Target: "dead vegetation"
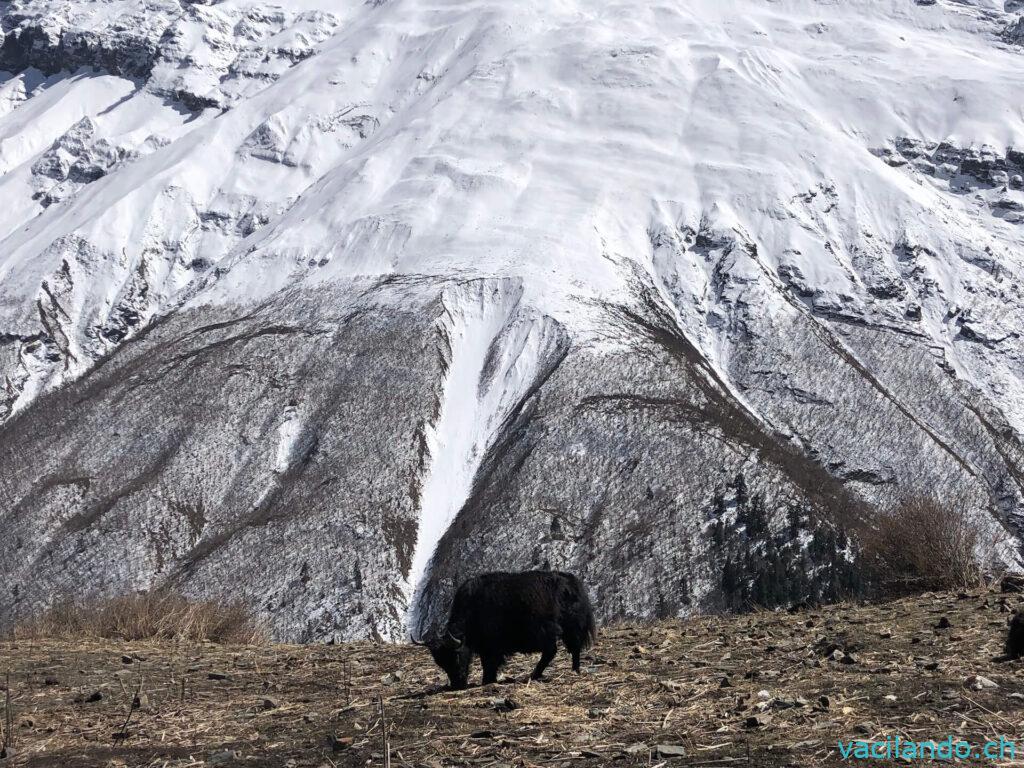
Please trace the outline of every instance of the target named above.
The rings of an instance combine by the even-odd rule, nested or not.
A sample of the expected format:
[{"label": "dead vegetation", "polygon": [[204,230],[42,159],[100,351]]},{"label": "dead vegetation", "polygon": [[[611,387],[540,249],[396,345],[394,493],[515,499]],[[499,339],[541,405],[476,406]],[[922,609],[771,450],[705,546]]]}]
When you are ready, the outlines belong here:
[{"label": "dead vegetation", "polygon": [[421,648],[364,643],[341,646],[244,646],[74,639],[17,640],[0,645],[0,665],[10,665],[15,755],[0,765],[39,768],[58,766],[272,766],[293,768],[337,766],[574,768],[578,766],[797,766],[842,764],[836,740],[901,738],[925,741],[953,737],[975,743],[1024,734],[1024,661],[1000,662],[1008,618],[1022,596],[980,591],[923,595],[881,605],[842,605],[799,613],[770,612],[605,628],[584,662],[584,675],[574,676],[564,653],[557,656],[545,683],[525,680],[536,659],[519,657],[506,669],[503,683],[456,692],[441,690],[443,676]]},{"label": "dead vegetation", "polygon": [[875,588],[883,594],[895,595],[934,590],[970,589],[981,584],[982,575],[976,555],[979,534],[969,515],[970,506],[956,499],[940,501],[927,495],[906,498],[887,513],[876,516],[872,526],[862,531],[861,538],[863,564],[869,572]]},{"label": "dead vegetation", "polygon": [[62,601],[38,617],[14,627],[15,639],[61,638],[69,640],[87,638],[133,641],[151,639],[191,642],[209,641],[220,643],[253,644],[264,640],[263,631],[246,607],[239,602],[193,601],[174,593],[157,591],[84,602]]}]

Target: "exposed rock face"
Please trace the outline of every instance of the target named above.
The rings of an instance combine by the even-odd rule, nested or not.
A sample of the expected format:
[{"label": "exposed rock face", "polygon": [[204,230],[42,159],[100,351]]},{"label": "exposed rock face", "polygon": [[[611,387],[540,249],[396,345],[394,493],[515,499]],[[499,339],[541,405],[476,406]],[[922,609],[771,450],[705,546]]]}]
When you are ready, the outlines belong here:
[{"label": "exposed rock face", "polygon": [[1024,136],[1004,106],[1024,85],[1019,50],[999,36],[1016,18],[987,1],[951,4],[698,2],[684,8],[619,7],[606,11],[538,3],[437,8],[411,0],[343,6],[325,3],[32,2],[17,0],[0,11],[0,183],[0,572],[0,627],[67,595],[108,594],[169,584],[192,595],[242,595],[285,640],[327,640],[433,632],[458,581],[479,570],[552,566],[581,573],[602,618],[659,616],[833,597],[852,586],[846,530],[865,511],[917,490],[969,498],[987,555],[1016,563],[1024,493]]},{"label": "exposed rock face", "polygon": [[977,200],[984,200],[992,214],[1014,224],[1024,224],[1024,197],[1022,177],[1024,173],[1024,151],[1009,147],[1003,155],[987,144],[980,147],[960,147],[948,141],[928,143],[908,138],[895,140],[893,146],[875,151],[889,166],[910,168],[912,172],[928,176],[953,193],[964,196],[971,195]]},{"label": "exposed rock face", "polygon": [[314,48],[334,31],[339,21],[335,15],[321,10],[291,12],[275,6],[228,3],[210,5],[182,0],[117,0],[111,3],[85,2],[70,5],[36,0],[15,0],[0,19],[0,71],[19,72],[34,68],[47,75],[84,68],[98,69],[127,78],[143,81],[152,92],[177,100],[190,109],[227,106],[242,97],[256,93],[296,63],[313,54]]},{"label": "exposed rock face", "polygon": [[1007,25],[1002,35],[1008,42],[1019,45],[1024,45],[1024,17],[1018,17],[1016,20]]}]

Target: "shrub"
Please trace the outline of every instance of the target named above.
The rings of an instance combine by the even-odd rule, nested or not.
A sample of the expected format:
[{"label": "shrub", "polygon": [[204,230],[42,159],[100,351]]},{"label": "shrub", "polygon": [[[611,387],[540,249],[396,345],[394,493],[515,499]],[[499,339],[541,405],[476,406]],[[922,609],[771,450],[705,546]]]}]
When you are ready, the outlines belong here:
[{"label": "shrub", "polygon": [[14,631],[15,638],[70,638],[85,637],[130,640],[158,639],[192,642],[210,641],[220,643],[248,644],[263,641],[263,629],[241,602],[193,601],[174,593],[162,590],[80,603],[69,600],[59,602],[39,616],[17,626]]},{"label": "shrub", "polygon": [[970,588],[979,585],[982,576],[976,557],[979,532],[971,522],[968,505],[960,499],[944,502],[929,496],[905,498],[887,513],[877,515],[861,534],[862,562],[875,589],[884,594],[901,594],[933,590]]}]

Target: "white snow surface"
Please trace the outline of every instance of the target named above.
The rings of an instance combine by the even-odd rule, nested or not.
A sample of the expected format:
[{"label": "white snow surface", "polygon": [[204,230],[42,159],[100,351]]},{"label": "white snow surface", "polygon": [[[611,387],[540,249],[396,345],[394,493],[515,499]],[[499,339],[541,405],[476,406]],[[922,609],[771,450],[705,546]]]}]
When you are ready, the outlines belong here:
[{"label": "white snow surface", "polygon": [[[754,258],[736,267],[732,278],[778,280],[780,267],[798,271],[814,306],[902,319],[905,301],[884,305],[867,288],[874,272],[909,280],[895,250],[900,243],[925,254],[914,266],[928,287],[914,331],[926,334],[949,365],[998,404],[1017,434],[1024,433],[1024,357],[1020,352],[1024,226],[910,166],[890,167],[876,153],[901,137],[995,151],[1024,146],[1024,51],[999,36],[1016,17],[995,0],[940,0],[930,7],[907,0],[684,0],[592,2],[581,0],[391,0],[371,3],[281,0],[274,6],[232,0],[208,6],[167,3],[148,13],[155,40],[168,28],[174,41],[147,78],[131,80],[91,68],[48,75],[32,69],[0,79],[0,336],[24,340],[5,376],[12,409],[25,409],[40,392],[79,375],[153,318],[184,306],[250,304],[287,287],[343,283],[368,275],[429,275],[487,280],[445,295],[445,330],[452,344],[422,492],[421,524],[407,590],[412,594],[502,420],[529,381],[546,332],[530,315],[554,317],[578,339],[600,344],[592,300],[622,301],[630,285],[623,263],[634,262],[673,302],[680,324],[716,367],[728,370],[715,278],[708,264],[675,246],[691,232],[719,232],[749,245]],[[69,187],[48,207],[36,198],[38,160],[85,117],[95,126],[89,140],[122,149],[124,157],[97,179]],[[10,7],[60,28],[106,33],[124,16],[147,12],[144,0],[15,0]],[[971,317],[989,347],[959,340],[952,316]],[[278,470],[286,469],[299,421],[282,422]],[[47,324],[60,349],[58,363],[40,355],[37,340]],[[174,97],[184,87],[218,105],[196,110]],[[128,309],[141,319],[119,333],[106,333]],[[479,378],[494,344],[500,358],[488,383]]]}]

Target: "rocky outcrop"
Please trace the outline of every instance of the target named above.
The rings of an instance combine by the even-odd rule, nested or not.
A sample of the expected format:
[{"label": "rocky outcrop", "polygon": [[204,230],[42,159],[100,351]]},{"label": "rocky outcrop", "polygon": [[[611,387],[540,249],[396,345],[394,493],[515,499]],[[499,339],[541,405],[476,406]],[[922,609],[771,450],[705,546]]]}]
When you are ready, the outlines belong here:
[{"label": "rocky outcrop", "polygon": [[65,4],[16,1],[0,12],[0,71],[20,72],[33,67],[48,75],[85,68],[99,70],[136,80],[153,92],[181,103],[187,109],[228,108],[240,98],[252,95],[296,63],[312,55],[317,45],[329,36],[340,22],[335,15],[322,11],[291,12],[279,7],[258,5],[227,7],[177,0],[69,6]]},{"label": "rocky outcrop", "polygon": [[950,142],[927,142],[903,137],[895,141],[892,146],[880,149],[875,153],[891,167],[905,167],[932,178],[955,194],[979,196],[985,200],[992,215],[1015,224],[1024,224],[1024,151],[1010,147],[1002,154],[989,144],[978,147],[962,147]]},{"label": "rocky outcrop", "polygon": [[86,116],[78,122],[34,162],[31,169],[36,182],[36,191],[33,197],[46,207],[74,195],[84,186],[101,178],[119,165],[134,159],[135,153],[131,150],[116,146],[104,138],[95,138],[96,125]]}]

